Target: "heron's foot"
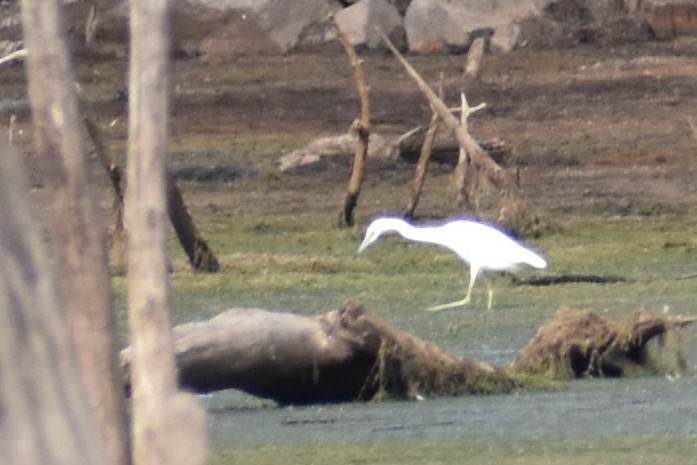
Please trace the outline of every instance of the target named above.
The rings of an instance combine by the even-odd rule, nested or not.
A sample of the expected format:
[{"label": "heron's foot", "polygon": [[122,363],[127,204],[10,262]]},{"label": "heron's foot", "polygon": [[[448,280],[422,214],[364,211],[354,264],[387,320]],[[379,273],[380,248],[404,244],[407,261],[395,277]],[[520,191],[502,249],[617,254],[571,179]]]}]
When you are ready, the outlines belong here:
[{"label": "heron's foot", "polygon": [[438,305],[427,308],[427,311],[435,312],[441,310],[459,307],[467,305],[471,301],[469,296],[459,301]]}]

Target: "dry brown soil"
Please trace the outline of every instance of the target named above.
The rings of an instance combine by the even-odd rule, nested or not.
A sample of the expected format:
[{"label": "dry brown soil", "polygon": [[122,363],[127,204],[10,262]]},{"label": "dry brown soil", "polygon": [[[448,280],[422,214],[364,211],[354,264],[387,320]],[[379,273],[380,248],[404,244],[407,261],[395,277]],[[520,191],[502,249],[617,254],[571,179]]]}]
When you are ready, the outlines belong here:
[{"label": "dry brown soil", "polygon": [[[462,77],[463,56],[408,57],[418,71],[435,86],[442,73],[447,104],[458,105],[460,92],[465,91],[471,104],[486,102],[487,107],[471,118],[471,132],[480,139],[499,138],[513,148],[513,164],[519,166],[524,190],[535,203],[547,210],[599,209],[622,214],[685,210],[697,201],[697,125],[697,42],[685,38],[667,42],[650,42],[613,48],[588,47],[558,50],[519,50],[506,54],[485,56],[479,81],[465,83]],[[247,57],[231,63],[204,64],[194,58],[174,62],[175,97],[172,127],[175,143],[193,139],[218,144],[271,136],[284,141],[278,152],[295,148],[315,137],[343,134],[360,110],[352,72],[341,49],[331,51],[282,57]],[[385,53],[364,54],[364,64],[372,99],[373,131],[385,134],[397,134],[427,123],[431,114],[427,103],[393,57]],[[78,78],[85,84],[111,139],[123,144],[126,129],[124,89],[126,64],[122,59],[79,59]],[[22,66],[3,69],[0,79],[3,119],[17,112],[19,127],[26,131],[15,139],[30,148],[27,111],[8,110],[7,101],[15,102],[25,96]],[[256,144],[246,147],[253,159]]]},{"label": "dry brown soil", "polygon": [[[595,47],[538,51],[522,49],[505,55],[487,55],[480,81],[464,83],[462,76],[463,56],[429,57],[409,57],[417,69],[431,82],[436,84],[442,72],[447,103],[457,105],[464,89],[471,104],[486,102],[487,108],[472,117],[471,130],[477,138],[500,138],[513,148],[513,163],[521,167],[521,177],[526,193],[542,208],[568,210],[579,208],[605,209],[622,214],[684,209],[696,204],[697,186],[695,157],[697,153],[697,45],[688,39],[671,42],[656,42],[605,49]],[[359,112],[352,72],[341,52],[273,58],[246,58],[230,64],[202,65],[192,60],[177,63],[177,100],[174,124],[174,134],[180,139],[195,135],[216,138],[260,134],[295,134],[299,140],[343,133]],[[372,102],[374,132],[399,133],[428,122],[430,111],[425,101],[391,56],[371,53],[364,61]]]}]

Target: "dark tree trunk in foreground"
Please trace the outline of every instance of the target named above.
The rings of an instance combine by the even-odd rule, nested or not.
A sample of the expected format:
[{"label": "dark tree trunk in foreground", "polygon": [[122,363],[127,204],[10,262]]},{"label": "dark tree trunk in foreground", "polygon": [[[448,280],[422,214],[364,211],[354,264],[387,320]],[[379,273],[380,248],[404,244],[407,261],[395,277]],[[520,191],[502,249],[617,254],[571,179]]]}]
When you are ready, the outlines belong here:
[{"label": "dark tree trunk in foreground", "polygon": [[125,407],[122,392],[118,387],[115,315],[111,303],[111,291],[102,222],[95,205],[85,169],[86,149],[82,134],[75,88],[75,78],[71,67],[61,12],[62,3],[55,0],[23,0],[22,5],[23,28],[26,47],[30,52],[27,57],[28,86],[44,195],[48,202],[44,216],[57,266],[60,288],[65,300],[67,315],[78,352],[81,373],[87,385],[87,397],[97,418],[97,432],[106,443],[109,464],[118,465],[128,463]]},{"label": "dark tree trunk in foreground", "polygon": [[[459,357],[433,344],[398,330],[358,306],[349,304],[343,309],[315,317],[308,317],[259,309],[232,309],[208,321],[177,326],[174,331],[174,346],[181,384],[188,389],[202,393],[230,388],[239,389],[257,396],[273,399],[283,404],[367,400],[385,398],[410,398],[472,394],[507,393],[518,389],[549,385],[549,378],[558,379],[557,371],[546,369],[548,359],[567,367],[577,359],[579,344],[585,341],[583,352],[591,362],[586,368],[601,362],[603,370],[581,370],[576,376],[615,376],[635,373],[637,367],[650,367],[650,357],[637,357],[648,352],[647,344],[651,339],[679,333],[679,329],[693,320],[655,317],[640,313],[621,324],[606,321],[594,314],[590,317],[597,325],[587,326],[584,312],[570,312],[579,316],[564,320],[563,329],[553,343],[540,345],[538,336],[521,352],[512,368],[503,369],[465,357]],[[125,384],[129,386],[130,348],[121,352]],[[555,320],[539,330],[553,336],[553,332],[543,328],[559,328]]]},{"label": "dark tree trunk in foreground", "polygon": [[99,434],[93,410],[89,403],[70,333],[68,320],[56,277],[46,250],[42,232],[29,201],[29,191],[17,154],[12,152],[3,139],[0,143],[0,261],[0,375],[0,455],[2,463],[8,465],[101,465],[109,463],[103,438]]}]

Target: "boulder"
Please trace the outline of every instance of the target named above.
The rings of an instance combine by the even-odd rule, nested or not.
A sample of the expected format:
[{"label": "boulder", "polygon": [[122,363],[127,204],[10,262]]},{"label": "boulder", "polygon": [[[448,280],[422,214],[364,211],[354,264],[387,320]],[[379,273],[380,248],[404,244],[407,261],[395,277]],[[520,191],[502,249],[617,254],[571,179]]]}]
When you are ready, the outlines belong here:
[{"label": "boulder", "polygon": [[[316,41],[325,41],[329,36],[330,25],[326,18],[328,14],[336,9],[331,2],[324,0],[238,0],[238,3],[247,5],[248,10],[256,14],[259,18],[262,26],[271,40],[277,43],[284,53],[305,45],[311,45]],[[233,3],[232,0],[217,0],[221,3]]]},{"label": "boulder", "polygon": [[405,27],[409,51],[423,54],[453,52],[465,52],[474,38],[483,35],[491,35],[490,46],[503,51],[509,51],[519,44],[520,34],[520,22],[528,18],[540,16],[547,1],[536,0],[413,0],[407,10],[405,17]]},{"label": "boulder", "polygon": [[[209,60],[229,60],[241,55],[285,54],[300,50],[335,46],[335,32],[328,18],[328,13],[334,13],[338,23],[354,45],[376,48],[381,44],[376,27],[386,33],[399,48],[422,54],[455,52],[464,53],[476,37],[484,37],[487,50],[508,51],[520,46],[551,48],[573,46],[579,43],[594,43],[604,46],[659,37],[670,37],[697,33],[697,5],[694,0],[410,0],[277,0],[172,0],[172,39],[174,51],[187,56],[201,56]],[[100,0],[96,31],[92,48],[124,54],[128,43],[129,0]],[[75,52],[84,47],[86,25],[91,3],[86,0],[64,0],[71,47]],[[19,2],[0,2],[0,40],[13,41],[21,40]]]},{"label": "boulder", "polygon": [[660,38],[671,38],[683,35],[697,35],[697,3],[693,0],[680,0],[676,1],[664,0],[649,0],[641,3],[641,9],[653,33]]},{"label": "boulder", "polygon": [[[174,0],[172,6],[172,39],[174,50],[189,55],[207,55],[213,58],[232,57],[245,54],[278,54],[287,53],[295,49],[325,43],[334,36],[326,15],[337,10],[338,6],[331,0],[300,0],[289,2],[281,0]],[[101,45],[123,47],[127,44],[129,7],[127,0],[111,0],[101,9],[97,35]]]},{"label": "boulder", "polygon": [[277,55],[283,53],[283,49],[266,34],[262,25],[256,15],[239,11],[236,11],[226,17],[226,21],[197,43],[192,45],[195,49],[188,53],[200,54],[203,60],[209,62],[233,59],[245,55]]},{"label": "boulder", "polygon": [[379,48],[381,42],[379,31],[384,32],[398,47],[404,45],[405,39],[403,20],[395,6],[383,0],[360,0],[360,1],[338,12],[335,17],[338,25],[348,38],[350,43],[356,46],[364,46],[371,49]]}]

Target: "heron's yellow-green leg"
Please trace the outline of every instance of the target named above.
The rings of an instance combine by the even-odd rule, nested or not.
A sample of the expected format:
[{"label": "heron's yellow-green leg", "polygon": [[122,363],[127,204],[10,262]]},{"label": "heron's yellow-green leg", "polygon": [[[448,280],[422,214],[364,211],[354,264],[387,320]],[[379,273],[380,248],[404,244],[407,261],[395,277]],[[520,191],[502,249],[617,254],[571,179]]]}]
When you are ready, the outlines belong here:
[{"label": "heron's yellow-green leg", "polygon": [[433,306],[426,309],[433,312],[467,305],[471,300],[471,295],[473,286],[477,275],[480,269],[477,268],[471,267],[470,272],[470,280],[469,284],[465,298],[459,301]]},{"label": "heron's yellow-green leg", "polygon": [[465,298],[459,301],[438,305],[427,308],[427,310],[433,312],[451,308],[453,308],[467,305],[471,299],[470,295],[467,295]]},{"label": "heron's yellow-green leg", "polygon": [[491,311],[493,302],[493,295],[494,293],[493,288],[491,285],[491,283],[489,283],[488,286],[488,301],[487,310]]}]

